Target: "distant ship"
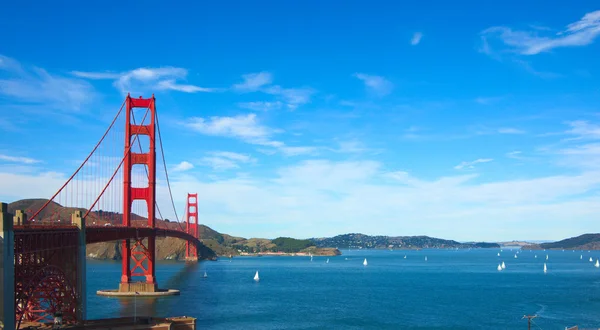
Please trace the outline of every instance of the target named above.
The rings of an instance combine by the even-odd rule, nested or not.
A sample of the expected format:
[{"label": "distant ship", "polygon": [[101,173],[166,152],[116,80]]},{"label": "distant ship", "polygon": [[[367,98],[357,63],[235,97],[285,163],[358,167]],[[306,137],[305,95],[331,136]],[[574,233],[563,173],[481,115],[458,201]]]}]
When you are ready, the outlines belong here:
[{"label": "distant ship", "polygon": [[259,276],[259,272],[257,270],[254,277],[254,280],[258,282],[260,280]]},{"label": "distant ship", "polygon": [[366,266],[368,265],[367,259],[365,258],[363,262],[363,265]]}]

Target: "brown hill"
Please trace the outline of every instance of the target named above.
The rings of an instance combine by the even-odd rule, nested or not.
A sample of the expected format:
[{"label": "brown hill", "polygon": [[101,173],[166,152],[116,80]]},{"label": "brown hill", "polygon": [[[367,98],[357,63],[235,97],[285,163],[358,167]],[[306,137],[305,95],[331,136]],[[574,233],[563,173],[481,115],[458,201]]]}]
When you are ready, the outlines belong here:
[{"label": "brown hill", "polygon": [[600,233],[589,233],[555,242],[536,244],[528,245],[523,247],[523,249],[539,250],[540,249],[558,249],[581,250],[600,250]]}]

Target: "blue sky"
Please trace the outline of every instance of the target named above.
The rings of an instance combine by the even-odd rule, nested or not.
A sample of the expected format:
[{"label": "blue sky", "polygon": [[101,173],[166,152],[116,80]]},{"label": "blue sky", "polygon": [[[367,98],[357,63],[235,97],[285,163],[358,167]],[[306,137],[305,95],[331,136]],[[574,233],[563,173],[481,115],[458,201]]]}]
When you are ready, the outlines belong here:
[{"label": "blue sky", "polygon": [[[600,7],[596,2],[550,3],[541,1],[489,3],[422,1],[417,3],[340,1],[264,1],[256,3],[224,1],[210,4],[192,2],[172,7],[158,2],[113,5],[48,2],[30,6],[22,2],[6,4],[0,14],[0,201],[50,196],[73,171],[103,133],[128,92],[135,96],[156,94],[168,166],[180,214],[188,192],[199,192],[200,221],[219,231],[241,236],[327,236],[350,232],[395,235],[428,235],[460,240],[557,239],[597,231],[597,219],[600,214],[600,78]],[[161,205],[168,202],[160,192]]]}]

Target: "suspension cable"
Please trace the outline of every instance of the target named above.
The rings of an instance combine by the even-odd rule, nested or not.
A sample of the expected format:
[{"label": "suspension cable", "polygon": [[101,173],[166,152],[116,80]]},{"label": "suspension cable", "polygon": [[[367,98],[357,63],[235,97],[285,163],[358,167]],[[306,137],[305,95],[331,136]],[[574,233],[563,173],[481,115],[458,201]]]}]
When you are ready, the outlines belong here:
[{"label": "suspension cable", "polygon": [[[139,135],[137,134],[136,133],[133,143],[131,143],[125,152],[123,157],[120,162],[119,165],[112,175],[110,179],[98,196],[95,200],[91,207],[87,210],[83,218],[85,218],[95,206],[106,190],[123,164],[125,159],[129,154]],[[142,124],[143,124],[150,109],[150,105],[146,110],[144,117],[142,119]]]},{"label": "suspension cable", "polygon": [[177,214],[176,207],[174,201],[169,179],[164,151],[162,142],[162,138],[157,114],[155,114],[156,116],[156,121],[159,140],[160,147],[162,156],[163,164],[165,170],[165,174],[169,192],[172,205],[175,215],[177,221],[180,226],[181,229],[183,230]]},{"label": "suspension cable", "polygon": [[36,212],[32,215],[31,219],[35,219],[38,215],[50,202],[54,200],[54,199],[67,185],[79,172],[95,152],[109,132],[115,123],[122,111],[126,101],[123,102],[117,114],[114,118],[110,125],[101,138],[90,153],[83,162],[71,176],[55,194]]}]

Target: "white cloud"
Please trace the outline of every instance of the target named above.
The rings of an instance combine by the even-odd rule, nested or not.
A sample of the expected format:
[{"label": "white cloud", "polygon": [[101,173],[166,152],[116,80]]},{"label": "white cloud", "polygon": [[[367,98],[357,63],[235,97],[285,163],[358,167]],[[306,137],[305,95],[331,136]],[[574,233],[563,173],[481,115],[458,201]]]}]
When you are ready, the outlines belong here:
[{"label": "white cloud", "polygon": [[571,128],[565,132],[565,134],[575,136],[570,140],[581,139],[600,139],[600,125],[592,124],[587,121],[581,120],[573,121],[567,123]]},{"label": "white cloud", "polygon": [[359,79],[363,81],[367,89],[375,94],[379,96],[384,96],[390,94],[394,87],[392,83],[384,78],[385,77],[363,74],[365,73],[355,73],[354,76]]},{"label": "white cloud", "polygon": [[423,36],[424,35],[420,32],[415,32],[412,37],[410,43],[414,46],[419,44]]},{"label": "white cloud", "polygon": [[132,70],[119,73],[105,72],[91,72],[73,71],[70,73],[80,78],[93,79],[103,79],[114,80],[113,84],[121,93],[139,93],[148,90],[172,90],[189,93],[204,92],[217,92],[221,89],[200,87],[195,85],[178,83],[177,80],[182,80],[186,78],[188,73],[186,69],[174,67],[161,67],[159,68],[139,68]]},{"label": "white cloud", "polygon": [[314,147],[306,146],[283,146],[278,149],[285,155],[290,156],[295,156],[302,155],[311,154],[317,151],[318,148]]},{"label": "white cloud", "polygon": [[[567,25],[565,29],[553,35],[549,34],[548,31],[541,31],[537,29],[526,31],[520,31],[502,26],[491,27],[481,32],[482,41],[483,45],[482,48],[487,54],[492,52],[489,44],[490,40],[500,40],[509,51],[524,55],[533,55],[549,51],[556,48],[565,47],[585,46],[592,43],[597,36],[600,35],[600,10],[587,13],[578,21]],[[541,32],[546,32],[547,36],[540,36]]]},{"label": "white cloud", "polygon": [[478,97],[473,100],[477,103],[484,105],[488,105],[496,102],[502,99],[502,97]]},{"label": "white cloud", "polygon": [[187,126],[198,132],[206,135],[221,136],[235,137],[250,143],[255,144],[271,146],[276,146],[280,144],[279,142],[268,140],[273,131],[259,123],[255,113],[246,115],[240,115],[232,117],[222,117],[214,116],[207,120],[200,117],[191,117],[186,123]]},{"label": "white cloud", "polygon": [[506,157],[514,159],[522,159],[521,154],[523,153],[520,151],[514,151],[506,153]]},{"label": "white cloud", "polygon": [[226,170],[230,169],[239,168],[241,163],[255,163],[256,159],[248,155],[233,152],[223,151],[217,152],[210,152],[209,156],[202,158],[201,163],[204,165],[212,167],[215,170]]},{"label": "white cloud", "polygon": [[238,84],[233,85],[233,89],[244,92],[249,92],[258,91],[262,87],[271,84],[273,79],[271,74],[268,72],[260,72],[258,73],[253,73],[242,75],[243,82]]},{"label": "white cloud", "polygon": [[155,87],[159,90],[172,90],[184,92],[188,93],[205,92],[214,92],[218,90],[214,88],[205,88],[193,85],[185,84],[179,84],[173,79],[169,79],[167,80],[159,81]]},{"label": "white cloud", "polygon": [[454,169],[455,169],[459,170],[464,168],[473,169],[475,164],[481,163],[485,163],[493,161],[493,159],[487,158],[480,158],[470,162],[466,161],[461,162],[460,164],[455,166]]},{"label": "white cloud", "polygon": [[44,104],[46,106],[50,106],[58,110],[69,111],[77,111],[81,110],[83,106],[92,102],[94,98],[95,94],[94,88],[87,82],[83,80],[63,77],[58,75],[51,74],[42,68],[32,67],[25,67],[15,60],[5,56],[0,55],[0,94],[5,96],[12,100],[29,104],[34,103]]},{"label": "white cloud", "polygon": [[239,139],[247,143],[274,148],[286,155],[292,156],[311,153],[316,149],[314,147],[298,146],[288,146],[283,142],[272,139],[272,135],[281,131],[269,128],[259,123],[256,114],[249,114],[245,115],[240,115],[232,117],[219,117],[215,116],[208,119],[197,117],[193,117],[187,120],[184,125],[202,134],[216,136],[230,137]]},{"label": "white cloud", "polygon": [[248,102],[238,103],[238,106],[242,108],[249,109],[255,111],[267,111],[278,110],[282,108],[283,104],[283,103],[279,101],[274,101],[276,102]]},{"label": "white cloud", "polygon": [[15,156],[11,156],[2,154],[0,154],[0,161],[12,162],[26,164],[33,164],[41,162],[38,160],[26,157]]},{"label": "white cloud", "polygon": [[299,106],[305,104],[309,102],[311,97],[315,92],[312,88],[283,88],[277,85],[267,87],[264,91],[266,93],[279,96],[286,102],[289,109],[294,110]]},{"label": "white cloud", "polygon": [[[276,96],[282,100],[290,110],[294,110],[299,106],[310,102],[310,99],[315,92],[312,88],[305,87],[299,88],[284,88],[278,85],[272,85],[273,79],[272,75],[268,72],[260,72],[242,75],[243,82],[232,86],[232,89],[241,92],[255,92],[257,91]],[[273,106],[278,108],[282,105],[280,101],[275,102],[253,102],[239,104],[242,106],[254,110],[269,110],[264,108]]]},{"label": "white cloud", "polygon": [[507,127],[503,127],[505,128],[499,128],[497,131],[498,133],[503,134],[523,134],[526,132],[524,131],[519,129]]},{"label": "white cloud", "polygon": [[194,166],[194,165],[189,162],[185,161],[182,161],[182,162],[175,166],[173,169],[174,172],[181,172],[189,170],[195,167]]}]

